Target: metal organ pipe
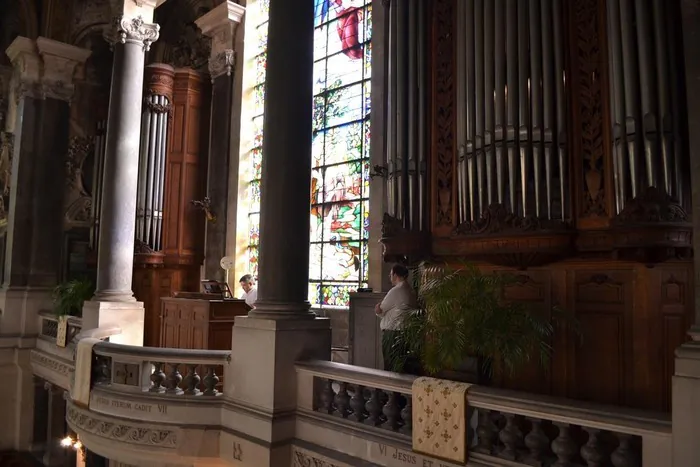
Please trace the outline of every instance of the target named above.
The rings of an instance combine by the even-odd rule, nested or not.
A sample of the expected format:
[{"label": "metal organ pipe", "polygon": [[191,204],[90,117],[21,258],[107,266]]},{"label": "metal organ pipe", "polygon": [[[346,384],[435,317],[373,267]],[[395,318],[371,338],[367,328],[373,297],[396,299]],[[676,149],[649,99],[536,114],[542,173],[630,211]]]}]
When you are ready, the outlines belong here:
[{"label": "metal organ pipe", "polygon": [[462,191],[458,196],[460,220],[474,220],[492,203],[498,203],[517,215],[525,216],[534,215],[546,219],[567,220],[567,188],[566,93],[564,69],[564,36],[562,0],[465,0],[460,2],[458,23],[463,25],[464,36],[457,41],[459,68],[458,124],[466,127],[457,129],[460,158],[458,190]]},{"label": "metal organ pipe", "polygon": [[174,72],[172,67],[162,64],[153,64],[146,67],[146,86],[143,111],[143,118],[137,199],[137,223],[136,238],[151,249],[157,251],[162,249],[162,227],[165,174],[165,164],[169,117],[171,108],[172,91]]},{"label": "metal organ pipe", "polygon": [[421,0],[409,0],[401,2],[390,2],[388,7],[389,29],[388,85],[387,108],[388,137],[386,158],[387,164],[387,172],[388,214],[401,220],[405,228],[412,230],[424,230],[427,226],[427,171],[426,104],[427,90],[426,49],[425,2]]},{"label": "metal organ pipe", "polygon": [[655,186],[682,202],[684,174],[681,169],[681,146],[679,136],[680,106],[677,89],[680,84],[677,72],[679,68],[677,49],[679,45],[673,32],[678,19],[671,3],[660,0],[607,0],[610,71],[610,88],[613,101],[612,115],[617,213],[621,211],[629,199],[640,195],[645,188]]}]

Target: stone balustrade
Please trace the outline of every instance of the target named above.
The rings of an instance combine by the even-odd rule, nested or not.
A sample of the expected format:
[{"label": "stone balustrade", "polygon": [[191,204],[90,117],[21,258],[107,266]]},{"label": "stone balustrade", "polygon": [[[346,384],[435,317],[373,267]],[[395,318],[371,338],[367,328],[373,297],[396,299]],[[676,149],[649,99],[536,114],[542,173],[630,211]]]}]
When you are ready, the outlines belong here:
[{"label": "stone balustrade", "polygon": [[[58,334],[58,317],[49,311],[40,311],[39,316],[40,324],[39,329],[40,331],[39,338],[55,342]],[[70,316],[67,319],[67,327],[66,342],[67,344],[71,343],[73,339],[82,329],[82,320],[80,317]]]},{"label": "stone balustrade", "polygon": [[215,397],[221,395],[223,367],[230,359],[230,351],[195,350],[128,346],[106,342],[102,342],[95,345],[93,349],[94,357],[92,371],[92,380],[94,388],[111,389],[119,392],[161,394],[172,396],[192,396]]},{"label": "stone balustrade", "polygon": [[[469,422],[468,442],[471,460],[486,465],[579,466],[647,467],[669,464],[672,444],[670,417],[666,414],[657,414],[479,386],[472,386],[468,392]],[[396,446],[401,446],[405,455],[411,451],[411,388],[414,377],[365,368],[328,362],[304,362],[297,364],[298,384],[298,412],[328,419],[331,423],[345,425],[352,432],[391,433],[388,439]]]}]

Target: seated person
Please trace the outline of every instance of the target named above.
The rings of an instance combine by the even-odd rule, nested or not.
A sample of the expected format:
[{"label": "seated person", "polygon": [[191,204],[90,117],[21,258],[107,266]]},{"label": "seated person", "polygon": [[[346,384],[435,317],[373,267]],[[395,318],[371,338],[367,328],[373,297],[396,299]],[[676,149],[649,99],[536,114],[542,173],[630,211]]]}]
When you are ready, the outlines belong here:
[{"label": "seated person", "polygon": [[255,303],[257,300],[257,290],[255,286],[255,282],[251,274],[246,274],[240,278],[239,282],[244,292],[240,298],[245,301],[245,302],[250,308],[254,308]]},{"label": "seated person", "polygon": [[375,306],[375,314],[381,318],[380,327],[382,334],[382,352],[384,363],[384,370],[405,372],[405,368],[396,368],[397,354],[401,353],[394,347],[398,344],[401,333],[403,316],[407,313],[418,308],[416,295],[408,281],[409,270],[401,264],[397,264],[392,267],[390,274],[390,279],[393,286],[387,293],[383,300]]}]

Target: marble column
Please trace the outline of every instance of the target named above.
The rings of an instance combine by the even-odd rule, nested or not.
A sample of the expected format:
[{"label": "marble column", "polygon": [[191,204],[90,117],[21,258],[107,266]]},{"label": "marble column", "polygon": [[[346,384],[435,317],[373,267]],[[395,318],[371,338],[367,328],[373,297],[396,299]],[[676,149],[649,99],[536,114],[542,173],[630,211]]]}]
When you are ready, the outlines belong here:
[{"label": "marble column", "polygon": [[673,466],[678,467],[694,465],[700,465],[700,447],[695,438],[700,429],[700,199],[700,94],[693,92],[700,84],[700,48],[692,46],[700,41],[700,10],[695,0],[681,0],[682,29],[685,58],[685,68],[688,130],[687,141],[690,160],[693,229],[695,286],[694,321],[689,331],[691,341],[676,349],[675,371],[672,384]]},{"label": "marble column", "polygon": [[62,233],[62,198],[64,191],[65,158],[68,148],[68,106],[74,90],[72,82],[76,68],[89,57],[89,51],[41,37],[35,40],[17,36],[6,52],[14,67],[6,128],[11,129],[13,135],[7,227],[4,282],[0,292],[0,360],[7,363],[0,366],[0,379],[15,382],[0,389],[0,412],[6,414],[4,429],[0,431],[0,449],[28,449],[32,435],[33,409],[32,372],[29,363],[29,352],[38,331],[38,310],[51,308],[51,292],[60,271],[60,253]]},{"label": "marble column", "polygon": [[229,228],[235,230],[235,219],[227,219],[229,191],[237,192],[237,186],[229,186],[229,170],[233,164],[238,172],[238,157],[232,157],[232,141],[235,136],[231,130],[234,113],[233,108],[234,87],[236,80],[234,73],[237,55],[234,42],[238,27],[246,9],[231,0],[227,0],[197,20],[196,23],[203,33],[212,39],[211,56],[209,60],[209,71],[212,82],[212,87],[207,185],[207,195],[211,200],[211,208],[218,218],[216,223],[206,222],[205,245],[204,278],[224,281],[226,272],[220,267],[220,259],[226,255],[227,232]]},{"label": "marble column", "polygon": [[[312,101],[314,10],[314,0],[269,0],[269,18],[262,179],[259,286],[256,307],[247,317],[237,317],[232,335],[232,360],[226,370],[224,396],[231,399],[231,407],[256,407],[255,423],[238,422],[230,431],[222,432],[221,444],[230,445],[236,443],[269,447],[258,451],[245,465],[267,466],[290,465],[294,426],[285,415],[296,409],[295,362],[302,359],[329,360],[331,339],[329,319],[316,317],[309,309],[308,294],[310,187],[311,173]],[[237,415],[224,415],[223,420],[234,420]]]},{"label": "marble column", "polygon": [[311,170],[313,73],[314,2],[310,0],[291,2],[283,0],[270,0],[269,12],[265,98],[265,107],[261,195],[258,301],[250,316],[273,319],[314,318],[308,299],[309,257],[310,231],[309,225]]},{"label": "marble column", "polygon": [[133,2],[126,0],[119,9],[112,29],[104,35],[113,44],[114,57],[107,127],[104,171],[106,175],[103,180],[99,235],[97,278],[95,297],[84,305],[83,318],[84,329],[118,325],[123,332],[111,341],[134,345],[143,345],[144,307],[133,297],[132,286],[136,206],[139,160],[139,152],[145,53],[159,37],[159,25],[151,23],[154,9],[159,2],[152,0]]}]

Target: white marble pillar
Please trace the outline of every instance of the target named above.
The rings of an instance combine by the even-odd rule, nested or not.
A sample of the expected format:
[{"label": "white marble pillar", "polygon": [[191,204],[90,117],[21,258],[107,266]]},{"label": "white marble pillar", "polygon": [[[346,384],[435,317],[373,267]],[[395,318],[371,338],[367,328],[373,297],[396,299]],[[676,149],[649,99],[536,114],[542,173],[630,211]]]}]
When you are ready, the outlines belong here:
[{"label": "white marble pillar", "polygon": [[700,8],[695,0],[681,0],[681,10],[685,60],[685,71],[687,98],[688,140],[687,140],[691,174],[691,194],[693,226],[695,289],[695,305],[694,322],[689,331],[692,340],[676,349],[675,370],[672,385],[673,460],[673,467],[682,467],[700,464],[700,443],[697,443],[696,436],[700,429],[700,199],[700,94],[691,91],[700,86],[700,48],[691,45],[700,42]]},{"label": "white marble pillar", "polygon": [[[250,447],[242,465],[261,466],[291,465],[291,442],[295,437],[294,425],[283,414],[291,413],[296,407],[296,376],[294,364],[299,359],[330,359],[330,328],[328,319],[315,317],[309,310],[308,293],[310,184],[311,174],[312,101],[314,13],[314,0],[269,0],[269,18],[262,179],[259,285],[256,309],[247,317],[237,317],[232,335],[232,361],[226,369],[224,395],[231,400],[224,418],[231,429],[222,432],[221,445],[237,443],[245,449]],[[225,457],[232,462],[230,452]]]},{"label": "white marble pillar", "polygon": [[133,345],[143,345],[144,306],[135,300],[132,289],[136,202],[138,181],[139,151],[145,57],[146,52],[159,35],[159,26],[152,23],[154,8],[163,1],[151,0],[138,1],[124,0],[118,5],[114,6],[117,13],[111,29],[104,34],[114,47],[114,57],[106,139],[105,174],[102,190],[96,293],[92,300],[85,303],[83,313],[83,329],[118,325],[123,331],[110,341]]}]

